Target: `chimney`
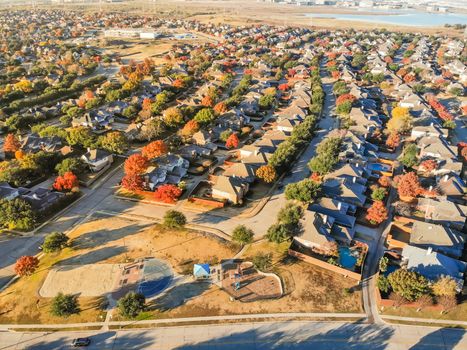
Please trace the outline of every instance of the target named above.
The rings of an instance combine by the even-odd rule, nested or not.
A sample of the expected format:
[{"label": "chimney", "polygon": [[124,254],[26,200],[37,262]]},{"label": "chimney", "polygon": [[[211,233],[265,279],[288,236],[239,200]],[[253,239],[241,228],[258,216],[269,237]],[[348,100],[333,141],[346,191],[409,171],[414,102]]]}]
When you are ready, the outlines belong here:
[{"label": "chimney", "polygon": [[433,187],[431,184],[429,187],[429,191],[430,193],[433,189]]},{"label": "chimney", "polygon": [[447,182],[449,178],[449,176],[447,173],[445,176],[444,174],[443,181],[443,182]]},{"label": "chimney", "polygon": [[427,250],[426,256],[427,255],[431,255],[432,251],[432,247],[428,247]]},{"label": "chimney", "polygon": [[342,205],[343,204],[339,201],[337,205],[337,209],[340,210],[341,210]]},{"label": "chimney", "polygon": [[359,163],[357,163],[359,162],[355,163],[355,166],[358,168],[359,167]]},{"label": "chimney", "polygon": [[355,175],[352,179],[352,182],[355,183],[356,183],[356,179]]}]

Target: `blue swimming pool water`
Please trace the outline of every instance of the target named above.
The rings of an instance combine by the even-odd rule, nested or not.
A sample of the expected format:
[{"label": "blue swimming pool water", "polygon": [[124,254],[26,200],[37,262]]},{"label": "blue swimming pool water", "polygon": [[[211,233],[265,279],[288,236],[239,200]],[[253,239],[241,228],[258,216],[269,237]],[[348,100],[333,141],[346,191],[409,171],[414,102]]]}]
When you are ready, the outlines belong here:
[{"label": "blue swimming pool water", "polygon": [[356,254],[352,252],[350,248],[348,247],[340,247],[339,250],[339,264],[343,266],[344,268],[348,269],[352,269],[355,267],[357,260]]},{"label": "blue swimming pool water", "polygon": [[377,171],[390,171],[391,169],[392,168],[388,165],[380,163],[370,163],[368,166],[370,170]]}]

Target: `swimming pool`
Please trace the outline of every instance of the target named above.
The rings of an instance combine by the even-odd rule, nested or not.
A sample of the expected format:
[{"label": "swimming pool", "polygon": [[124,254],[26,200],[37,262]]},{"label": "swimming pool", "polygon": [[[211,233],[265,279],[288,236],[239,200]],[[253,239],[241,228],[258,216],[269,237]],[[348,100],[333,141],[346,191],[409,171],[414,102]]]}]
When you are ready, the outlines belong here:
[{"label": "swimming pool", "polygon": [[339,264],[343,266],[344,268],[353,270],[352,269],[355,267],[359,253],[357,250],[351,250],[350,247],[345,247],[345,246],[339,248]]},{"label": "swimming pool", "polygon": [[373,171],[387,172],[391,171],[391,167],[389,165],[380,163],[370,163],[368,166],[369,169]]}]

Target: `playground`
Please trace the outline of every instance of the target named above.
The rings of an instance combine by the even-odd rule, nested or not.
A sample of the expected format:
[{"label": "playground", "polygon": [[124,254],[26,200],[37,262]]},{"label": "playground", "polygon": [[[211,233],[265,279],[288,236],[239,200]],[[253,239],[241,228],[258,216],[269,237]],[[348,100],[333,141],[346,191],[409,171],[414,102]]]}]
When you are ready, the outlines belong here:
[{"label": "playground", "polygon": [[266,299],[279,298],[283,295],[283,292],[281,282],[278,276],[274,274],[268,274],[262,273],[255,269],[251,262],[239,262],[231,260],[226,262],[221,263],[220,273],[222,277],[221,284],[222,289],[235,299],[244,302],[249,302]]}]

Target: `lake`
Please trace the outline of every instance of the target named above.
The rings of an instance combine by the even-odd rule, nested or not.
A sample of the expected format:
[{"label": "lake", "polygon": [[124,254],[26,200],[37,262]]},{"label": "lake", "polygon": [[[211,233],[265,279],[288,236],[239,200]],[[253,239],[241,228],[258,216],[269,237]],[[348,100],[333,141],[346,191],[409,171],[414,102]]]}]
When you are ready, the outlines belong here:
[{"label": "lake", "polygon": [[314,18],[331,18],[339,20],[360,21],[378,23],[385,23],[394,25],[415,26],[429,27],[438,26],[443,26],[446,24],[467,24],[467,14],[441,13],[432,13],[403,10],[385,10],[381,14],[374,10],[370,9],[365,11],[375,12],[371,15],[347,14],[325,13],[310,13],[305,15]]}]

